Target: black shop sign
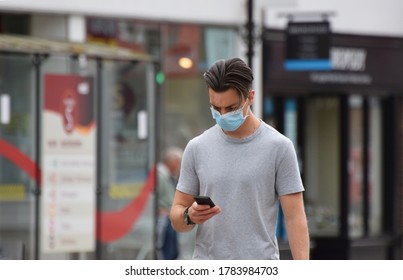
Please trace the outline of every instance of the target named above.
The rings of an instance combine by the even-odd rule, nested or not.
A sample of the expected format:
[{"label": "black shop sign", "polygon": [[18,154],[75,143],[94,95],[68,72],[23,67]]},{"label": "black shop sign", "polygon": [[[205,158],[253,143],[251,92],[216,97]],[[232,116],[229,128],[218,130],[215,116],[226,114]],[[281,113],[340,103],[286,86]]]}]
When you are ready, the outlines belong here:
[{"label": "black shop sign", "polygon": [[301,71],[324,70],[330,70],[331,68],[329,49],[330,49],[330,25],[328,21],[310,22],[291,22],[288,23],[286,34],[286,58],[284,62],[284,68],[288,71]]}]

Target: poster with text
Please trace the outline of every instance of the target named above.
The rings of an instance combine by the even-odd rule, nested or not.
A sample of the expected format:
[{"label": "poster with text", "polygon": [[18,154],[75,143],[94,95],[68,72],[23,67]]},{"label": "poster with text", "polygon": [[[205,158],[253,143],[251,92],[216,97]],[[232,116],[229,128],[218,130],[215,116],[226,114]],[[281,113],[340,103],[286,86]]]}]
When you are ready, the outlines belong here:
[{"label": "poster with text", "polygon": [[89,77],[76,76],[72,75],[48,74],[44,76],[44,97],[42,121],[42,173],[41,218],[41,245],[42,253],[53,253],[84,252],[93,251],[95,247],[95,218],[96,150],[96,129],[94,117],[94,102],[93,79]]}]

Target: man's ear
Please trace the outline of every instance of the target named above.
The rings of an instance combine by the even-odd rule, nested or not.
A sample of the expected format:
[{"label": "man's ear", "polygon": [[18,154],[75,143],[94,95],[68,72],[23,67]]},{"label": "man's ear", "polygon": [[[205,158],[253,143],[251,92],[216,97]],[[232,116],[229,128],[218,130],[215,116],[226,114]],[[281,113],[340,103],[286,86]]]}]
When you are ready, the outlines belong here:
[{"label": "man's ear", "polygon": [[250,90],[248,98],[249,100],[249,105],[252,105],[253,103],[255,91],[254,90]]}]

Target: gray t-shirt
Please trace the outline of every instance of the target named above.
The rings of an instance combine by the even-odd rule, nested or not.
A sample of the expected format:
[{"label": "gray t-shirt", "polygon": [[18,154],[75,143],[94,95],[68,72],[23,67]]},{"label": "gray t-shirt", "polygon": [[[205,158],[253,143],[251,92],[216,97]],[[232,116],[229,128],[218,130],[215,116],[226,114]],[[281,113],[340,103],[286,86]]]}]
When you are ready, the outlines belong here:
[{"label": "gray t-shirt", "polygon": [[192,195],[203,195],[210,196],[215,203],[221,207],[222,212],[197,227],[196,239],[193,259],[279,259],[279,253],[276,235],[276,227],[278,211],[278,197],[284,195],[304,191],[299,171],[295,150],[291,141],[266,123],[262,122],[258,129],[247,138],[237,139],[227,136],[217,124],[190,141],[185,149],[183,156],[179,181],[177,187],[179,191]]}]

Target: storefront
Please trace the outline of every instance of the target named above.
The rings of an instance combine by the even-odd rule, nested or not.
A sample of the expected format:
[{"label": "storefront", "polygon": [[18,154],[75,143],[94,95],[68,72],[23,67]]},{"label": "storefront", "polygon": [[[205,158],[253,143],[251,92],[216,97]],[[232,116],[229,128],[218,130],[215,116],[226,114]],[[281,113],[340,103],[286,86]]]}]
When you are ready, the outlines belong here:
[{"label": "storefront", "polygon": [[[301,174],[306,188],[305,200],[312,242],[312,259],[402,259],[402,157],[403,53],[403,38],[361,36],[342,34],[332,34],[330,52],[332,69],[328,71],[288,71],[284,69],[286,43],[284,31],[268,29],[263,33],[263,86],[264,90],[263,119],[293,140],[300,162]],[[279,239],[286,239],[286,234],[282,233]]]}]

